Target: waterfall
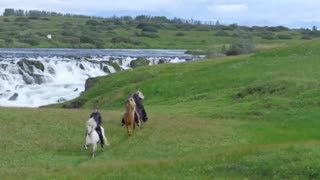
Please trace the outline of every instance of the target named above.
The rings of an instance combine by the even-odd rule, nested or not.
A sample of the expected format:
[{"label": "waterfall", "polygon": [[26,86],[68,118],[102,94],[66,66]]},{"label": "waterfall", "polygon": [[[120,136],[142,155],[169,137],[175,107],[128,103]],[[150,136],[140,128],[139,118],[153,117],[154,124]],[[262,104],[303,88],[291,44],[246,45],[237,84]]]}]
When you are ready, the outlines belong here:
[{"label": "waterfall", "polygon": [[104,71],[107,67],[109,73],[115,73],[115,68],[103,62],[96,62],[72,60],[58,60],[54,58],[48,59],[40,59],[34,60],[18,59],[6,60],[0,61],[0,106],[12,106],[35,107],[48,104],[57,103],[76,98],[84,89],[84,83],[89,77],[106,76],[108,73]]},{"label": "waterfall", "polygon": [[[105,76],[111,73],[121,70],[129,69],[131,61],[136,60],[141,53],[137,50],[127,50],[111,51],[115,56],[108,54],[103,54],[101,50],[81,50],[57,49],[51,50],[45,49],[0,49],[0,106],[29,107],[37,107],[55,103],[59,103],[73,99],[79,96],[84,90],[86,80],[91,77]],[[150,51],[142,50],[144,56],[150,55],[147,59],[150,65],[154,65],[160,63],[160,61],[167,63],[172,63],[185,62],[188,57],[182,53],[177,51],[164,50],[164,52],[157,50]],[[83,54],[83,52],[87,52],[92,54]],[[127,56],[119,56],[124,53]],[[161,58],[158,54],[164,55]],[[130,57],[130,53],[133,53]]]}]

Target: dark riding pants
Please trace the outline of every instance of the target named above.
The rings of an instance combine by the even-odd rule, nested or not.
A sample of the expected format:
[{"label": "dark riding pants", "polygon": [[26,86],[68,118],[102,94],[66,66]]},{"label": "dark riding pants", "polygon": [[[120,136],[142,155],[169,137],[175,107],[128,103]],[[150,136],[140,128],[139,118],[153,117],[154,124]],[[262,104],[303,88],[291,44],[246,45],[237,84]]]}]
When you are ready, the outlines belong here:
[{"label": "dark riding pants", "polygon": [[102,147],[104,145],[104,141],[103,137],[100,126],[97,126],[95,130],[96,130],[99,136],[100,139],[100,143]]}]

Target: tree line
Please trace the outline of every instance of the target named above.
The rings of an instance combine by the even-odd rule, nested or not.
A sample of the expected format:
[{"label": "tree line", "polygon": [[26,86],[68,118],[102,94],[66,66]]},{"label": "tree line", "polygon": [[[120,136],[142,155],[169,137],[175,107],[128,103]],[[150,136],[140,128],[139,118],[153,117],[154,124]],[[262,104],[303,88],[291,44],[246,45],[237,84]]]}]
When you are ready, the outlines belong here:
[{"label": "tree line", "polygon": [[191,19],[176,18],[170,19],[164,16],[159,16],[141,15],[137,16],[134,18],[130,16],[122,16],[120,17],[114,16],[107,18],[98,17],[94,16],[79,15],[67,13],[67,14],[49,11],[39,10],[24,10],[20,9],[6,8],[4,11],[3,16],[26,16],[37,17],[56,16],[77,17],[82,17],[100,19],[116,19],[126,21],[137,21],[143,23],[161,23],[182,24],[196,24],[194,25],[208,24],[212,25],[215,24],[219,24],[219,21],[215,22],[209,21],[203,22],[199,20]]},{"label": "tree line", "polygon": [[62,16],[79,17],[92,17],[90,16],[83,15],[67,14],[69,13],[65,14],[56,12],[36,10],[24,10],[20,9],[6,8],[3,13],[3,16],[30,16],[35,17],[52,16]]}]

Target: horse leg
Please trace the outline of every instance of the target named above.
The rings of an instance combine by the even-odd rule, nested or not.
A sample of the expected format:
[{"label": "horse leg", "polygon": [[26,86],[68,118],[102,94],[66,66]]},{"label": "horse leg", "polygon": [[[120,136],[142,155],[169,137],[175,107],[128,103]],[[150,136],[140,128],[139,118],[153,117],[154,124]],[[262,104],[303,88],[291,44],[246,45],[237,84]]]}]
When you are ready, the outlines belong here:
[{"label": "horse leg", "polygon": [[127,132],[129,136],[131,136],[130,129],[130,125],[127,125]]},{"label": "horse leg", "polygon": [[94,159],[96,155],[97,144],[95,143],[94,142],[93,146],[92,159]]},{"label": "horse leg", "polygon": [[129,131],[130,134],[128,135],[132,136],[133,132],[133,128],[134,122],[133,122],[129,125],[129,129],[130,133]]},{"label": "horse leg", "polygon": [[88,146],[88,141],[87,139],[84,145],[83,144],[83,149],[86,150],[87,150]]},{"label": "horse leg", "polygon": [[131,135],[132,135],[134,131],[135,124],[134,121],[131,125]]}]

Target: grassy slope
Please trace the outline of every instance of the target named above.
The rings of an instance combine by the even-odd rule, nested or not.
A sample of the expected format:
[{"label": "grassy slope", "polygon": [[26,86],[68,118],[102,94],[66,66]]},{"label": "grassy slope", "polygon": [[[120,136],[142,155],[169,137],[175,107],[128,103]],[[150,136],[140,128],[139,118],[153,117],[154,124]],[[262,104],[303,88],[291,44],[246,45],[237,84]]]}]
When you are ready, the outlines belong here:
[{"label": "grassy slope", "polygon": [[[190,29],[180,30],[173,30],[159,29],[158,35],[161,37],[157,38],[137,37],[134,33],[142,31],[133,27],[118,27],[115,29],[109,30],[105,27],[91,27],[85,24],[89,18],[69,17],[46,17],[50,20],[30,20],[21,26],[21,23],[16,23],[15,20],[18,17],[12,16],[6,17],[0,16],[0,47],[50,47],[69,48],[73,47],[80,48],[96,48],[95,45],[83,43],[71,45],[73,43],[63,42],[63,40],[71,38],[77,38],[83,35],[94,37],[100,40],[104,48],[153,48],[176,49],[195,49],[210,50],[214,49],[221,50],[222,45],[228,45],[234,41],[234,37],[221,37],[213,35],[219,30],[204,31],[188,30]],[[266,40],[259,37],[255,37],[255,41],[259,48],[269,48],[275,46],[282,46],[303,41],[301,39],[302,35],[295,30],[279,32],[282,34],[292,34],[293,40]],[[128,38],[146,43],[146,44],[137,45],[125,43],[111,43],[112,37],[119,37],[117,36]],[[20,42],[17,38],[19,36],[23,36],[25,35],[29,38],[32,34],[41,44],[33,46],[29,44]],[[63,25],[65,22],[73,24],[64,31]],[[45,36],[46,34],[53,34],[53,40],[47,40]],[[71,34],[67,36],[62,36],[62,32],[67,30],[71,32]],[[13,40],[13,43],[5,44],[4,40],[9,38]],[[179,32],[186,34],[183,36],[175,36]],[[3,18],[8,18],[11,22],[4,22]],[[236,31],[226,31],[230,34],[234,34]],[[34,35],[38,33],[45,34],[45,35]]]},{"label": "grassy slope", "polygon": [[[250,56],[237,57],[214,60],[206,60],[180,64],[168,64],[151,67],[145,67],[122,72],[98,79],[98,84],[80,98],[87,100],[85,107],[90,108],[97,99],[102,106],[105,126],[112,146],[103,153],[99,153],[97,159],[91,161],[89,153],[80,150],[84,137],[84,122],[89,114],[90,110],[68,110],[44,108],[32,109],[0,108],[0,140],[4,146],[0,150],[0,177],[73,178],[125,178],[129,177],[146,179],[191,178],[222,178],[283,179],[304,179],[319,178],[320,167],[318,161],[320,157],[319,110],[320,101],[319,87],[320,74],[319,70],[320,43],[315,41],[310,43],[284,49],[267,51]],[[132,138],[127,138],[125,130],[118,125],[122,114],[124,97],[136,87],[140,87],[146,96],[145,105],[150,115],[150,121],[144,129],[136,131]]]}]

